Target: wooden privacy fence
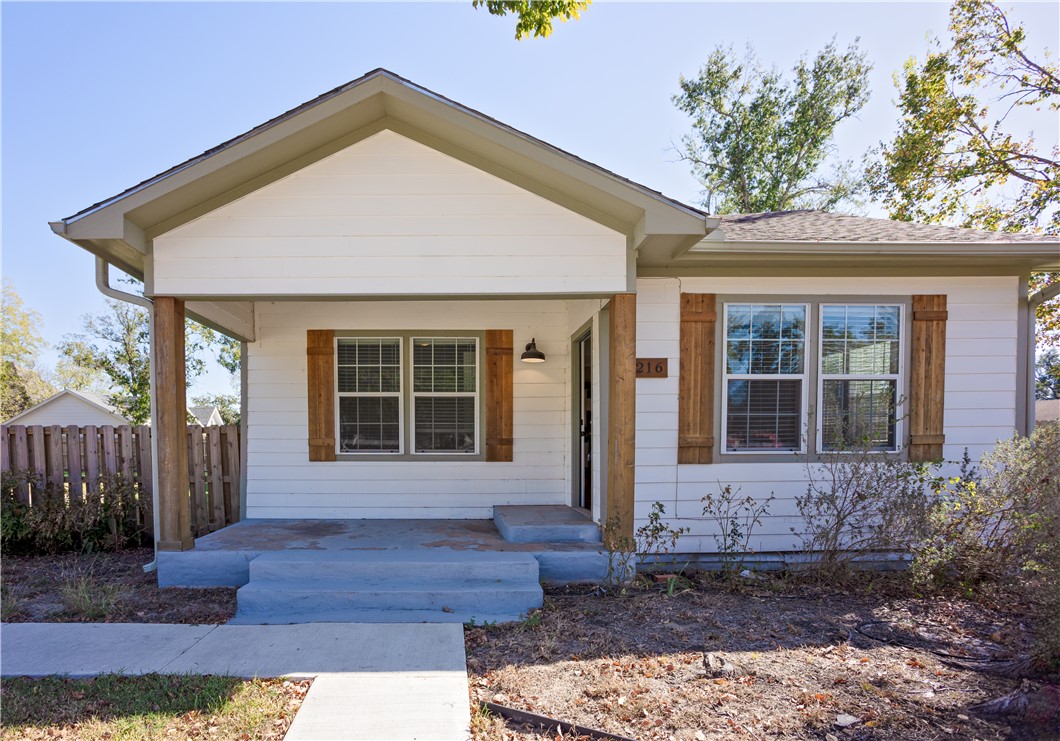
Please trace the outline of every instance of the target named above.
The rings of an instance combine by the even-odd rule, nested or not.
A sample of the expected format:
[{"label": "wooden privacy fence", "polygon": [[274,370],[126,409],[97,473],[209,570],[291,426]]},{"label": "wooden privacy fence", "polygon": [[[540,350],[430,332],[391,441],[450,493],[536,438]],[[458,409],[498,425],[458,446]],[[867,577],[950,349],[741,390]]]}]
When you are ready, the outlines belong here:
[{"label": "wooden privacy fence", "polygon": [[[100,486],[101,477],[117,474],[134,483],[141,495],[149,497],[153,494],[151,426],[37,426],[5,425],[0,428],[0,469],[4,472],[26,472],[30,475],[16,484],[16,498],[31,505],[62,493],[66,500],[83,499],[94,491],[106,493]],[[192,530],[196,536],[217,530],[240,519],[240,446],[238,425],[210,426],[188,425],[187,434]]]}]

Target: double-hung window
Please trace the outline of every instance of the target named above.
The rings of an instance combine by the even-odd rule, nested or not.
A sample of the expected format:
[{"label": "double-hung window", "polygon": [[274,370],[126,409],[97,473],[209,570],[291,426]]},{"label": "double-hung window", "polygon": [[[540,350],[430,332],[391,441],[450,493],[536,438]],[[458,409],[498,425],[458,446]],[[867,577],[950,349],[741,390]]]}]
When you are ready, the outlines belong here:
[{"label": "double-hung window", "polygon": [[726,452],[781,451],[802,451],[802,431],[806,389],[806,333],[808,306],[803,304],[725,304],[723,417],[725,422],[725,448]]},{"label": "double-hung window", "polygon": [[846,450],[852,447],[883,451],[896,451],[899,446],[897,407],[900,386],[902,305],[874,304],[822,304],[820,310],[820,331],[821,343],[820,364],[818,445],[822,451]]},{"label": "double-hung window", "polygon": [[721,390],[722,453],[806,452],[809,446],[822,453],[858,449],[892,452],[901,449],[902,425],[898,410],[903,381],[903,303],[775,302],[725,302],[721,345],[723,372]]},{"label": "double-hung window", "polygon": [[336,338],[338,454],[434,455],[475,455],[479,449],[479,338],[407,334],[393,337],[340,337]]}]

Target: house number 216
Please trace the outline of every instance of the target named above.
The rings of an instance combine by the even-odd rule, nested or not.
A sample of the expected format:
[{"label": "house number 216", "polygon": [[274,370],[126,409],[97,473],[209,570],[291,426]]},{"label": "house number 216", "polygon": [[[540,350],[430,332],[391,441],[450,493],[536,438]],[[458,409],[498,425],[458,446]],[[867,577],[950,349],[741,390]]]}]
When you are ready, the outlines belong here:
[{"label": "house number 216", "polygon": [[668,358],[636,358],[636,378],[664,378],[668,377]]}]

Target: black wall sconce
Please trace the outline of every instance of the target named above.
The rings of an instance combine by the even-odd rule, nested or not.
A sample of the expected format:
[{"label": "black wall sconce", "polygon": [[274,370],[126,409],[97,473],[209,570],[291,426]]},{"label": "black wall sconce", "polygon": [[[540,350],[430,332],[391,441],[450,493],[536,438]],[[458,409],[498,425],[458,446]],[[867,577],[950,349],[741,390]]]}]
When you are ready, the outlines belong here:
[{"label": "black wall sconce", "polygon": [[525,350],[521,356],[521,361],[529,363],[541,363],[545,362],[545,356],[536,346],[536,338],[532,338],[531,342],[525,346]]}]

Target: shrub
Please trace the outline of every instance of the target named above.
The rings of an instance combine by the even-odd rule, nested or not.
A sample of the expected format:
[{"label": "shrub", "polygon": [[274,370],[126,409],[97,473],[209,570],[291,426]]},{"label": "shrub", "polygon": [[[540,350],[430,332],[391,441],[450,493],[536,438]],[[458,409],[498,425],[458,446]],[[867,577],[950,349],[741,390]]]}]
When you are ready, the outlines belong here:
[{"label": "shrub", "polygon": [[721,559],[723,574],[730,578],[744,569],[745,556],[751,553],[750,542],[754,528],[761,524],[761,517],[768,515],[769,507],[776,496],[772,493],[765,501],[761,502],[750,496],[738,499],[740,488],[734,492],[731,485],[721,486],[719,481],[719,493],[716,497],[709,494],[703,498],[703,515],[712,519],[717,523],[720,532],[713,536]]},{"label": "shrub", "polygon": [[[0,481],[0,547],[4,554],[115,550],[148,542],[151,519],[150,498],[141,495],[134,482],[119,473],[101,475],[95,487],[88,487],[88,495],[84,498],[67,496],[65,489],[57,490],[50,485],[42,487],[36,473],[5,471]],[[17,490],[26,482],[33,483],[35,495],[32,505],[18,499]]]},{"label": "shrub", "polygon": [[636,530],[635,537],[635,542],[637,554],[642,560],[649,559],[656,561],[668,555],[674,550],[681,535],[690,531],[684,527],[674,529],[662,520],[665,515],[665,506],[660,502],[654,502],[646,523]]},{"label": "shrub", "polygon": [[633,538],[623,534],[620,520],[617,515],[611,515],[605,522],[601,530],[602,542],[608,560],[606,573],[604,579],[604,586],[620,590],[630,583],[636,572],[634,560],[636,553],[636,545]]},{"label": "shrub", "polygon": [[790,529],[801,538],[801,548],[811,556],[811,565],[824,574],[833,573],[872,554],[907,551],[925,535],[933,497],[932,486],[939,463],[913,463],[876,451],[865,445],[820,455],[806,466],[808,484],[805,495],[794,498],[803,522],[803,530]]},{"label": "shrub", "polygon": [[939,487],[940,499],[930,512],[930,534],[916,550],[913,568],[915,583],[926,589],[958,588],[968,595],[985,586],[1011,592],[1031,606],[1037,614],[1035,660],[1060,669],[1060,424],[1039,425],[1030,437],[1014,436],[984,456],[977,471],[966,458],[960,474],[947,480]]}]

